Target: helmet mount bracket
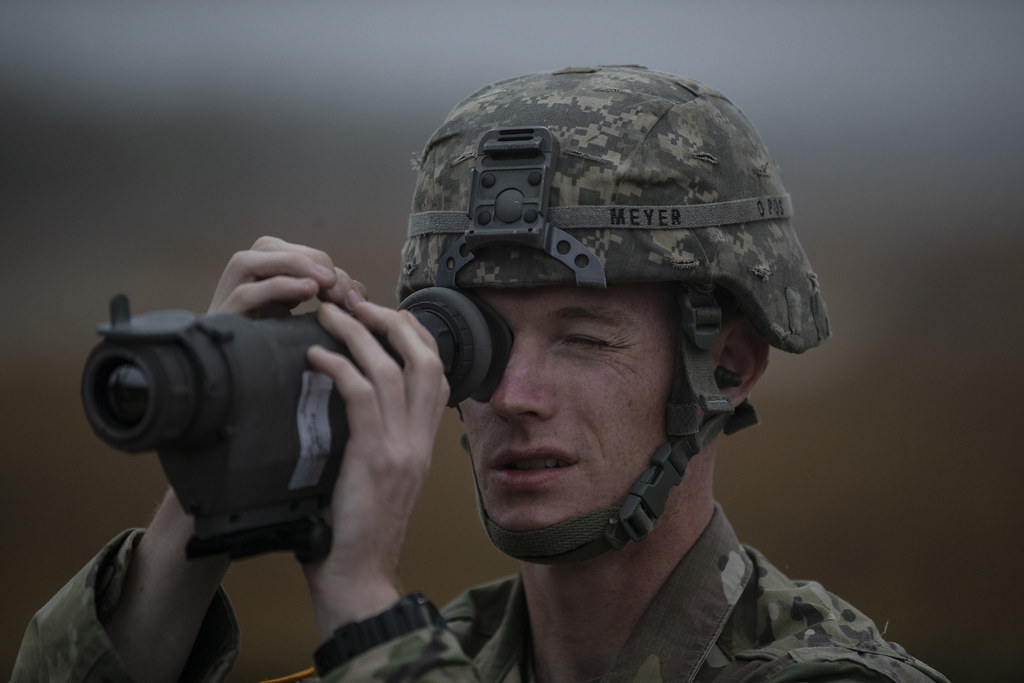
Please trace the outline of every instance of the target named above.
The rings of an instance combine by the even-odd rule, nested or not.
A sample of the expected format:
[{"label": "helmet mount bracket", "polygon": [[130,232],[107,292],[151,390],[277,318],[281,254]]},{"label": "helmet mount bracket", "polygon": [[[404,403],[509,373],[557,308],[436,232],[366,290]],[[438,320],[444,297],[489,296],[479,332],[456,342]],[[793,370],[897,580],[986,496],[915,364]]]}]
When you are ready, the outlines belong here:
[{"label": "helmet mount bracket", "polygon": [[544,127],[495,128],[484,134],[479,143],[476,166],[472,172],[469,203],[467,213],[470,223],[464,234],[449,247],[440,259],[437,286],[454,288],[456,272],[476,258],[476,252],[481,248],[501,244],[539,249],[562,263],[573,271],[578,286],[606,287],[604,268],[594,253],[577,239],[549,222],[549,197],[559,151],[558,140]]}]

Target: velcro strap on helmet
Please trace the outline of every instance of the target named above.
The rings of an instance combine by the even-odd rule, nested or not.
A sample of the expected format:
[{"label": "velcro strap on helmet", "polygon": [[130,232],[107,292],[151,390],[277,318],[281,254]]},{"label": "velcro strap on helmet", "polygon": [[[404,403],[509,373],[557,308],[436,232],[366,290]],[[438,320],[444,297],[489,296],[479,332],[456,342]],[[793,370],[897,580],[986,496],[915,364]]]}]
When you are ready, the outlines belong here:
[{"label": "velcro strap on helmet", "polygon": [[[690,229],[741,224],[767,220],[778,220],[791,217],[793,212],[789,194],[782,194],[705,204],[667,205],[639,205],[569,206],[548,208],[548,222],[562,229]],[[431,234],[464,233],[474,225],[469,215],[463,211],[429,211],[410,214],[408,225],[408,237]]]}]

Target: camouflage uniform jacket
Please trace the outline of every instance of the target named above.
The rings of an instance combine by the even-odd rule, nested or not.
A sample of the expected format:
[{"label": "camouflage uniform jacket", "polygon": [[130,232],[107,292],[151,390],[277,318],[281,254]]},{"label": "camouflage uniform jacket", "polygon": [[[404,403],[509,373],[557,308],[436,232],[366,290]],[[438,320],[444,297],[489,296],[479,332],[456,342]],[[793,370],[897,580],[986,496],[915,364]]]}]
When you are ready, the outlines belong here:
[{"label": "camouflage uniform jacket", "polygon": [[[108,683],[129,682],[129,678],[101,622],[118,605],[131,556],[142,535],[142,530],[128,530],[115,537],[33,617],[25,632],[11,678],[12,683],[34,682],[38,683],[92,681]],[[225,594],[219,590],[205,617],[181,680],[208,683],[224,680],[233,665],[238,651],[239,637],[237,622]]]},{"label": "camouflage uniform jacket", "polygon": [[[600,681],[864,681],[947,681],[942,675],[908,655],[900,646],[884,641],[872,621],[816,583],[790,581],[754,550],[740,545],[721,510],[717,510],[706,531],[669,578],[631,634],[613,667]],[[468,591],[443,610],[449,629],[426,628],[372,649],[326,676],[323,683],[355,681],[497,681],[515,683],[529,680],[529,623],[521,579],[510,578]],[[103,561],[103,553],[35,617],[24,640],[13,680],[126,680],[95,616],[115,601],[127,544],[123,538],[107,547],[114,560]],[[226,675],[237,650],[237,628],[223,595],[218,597],[208,614],[183,680],[216,681]]]}]

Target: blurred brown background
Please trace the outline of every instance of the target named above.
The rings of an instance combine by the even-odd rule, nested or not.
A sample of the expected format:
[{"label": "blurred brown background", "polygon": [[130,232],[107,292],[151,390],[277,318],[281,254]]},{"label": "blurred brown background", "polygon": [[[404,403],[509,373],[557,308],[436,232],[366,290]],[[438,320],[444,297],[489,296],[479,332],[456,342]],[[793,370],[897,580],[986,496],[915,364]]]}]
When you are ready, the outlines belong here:
[{"label": "blurred brown background", "polygon": [[[816,579],[872,615],[885,634],[957,680],[1015,681],[1021,598],[1012,573],[1022,562],[1020,409],[1022,313],[1022,91],[1024,10],[1010,3],[905,2],[873,7],[799,2],[731,3],[697,9],[675,2],[516,3],[514,13],[489,3],[448,1],[418,5],[384,2],[140,6],[121,2],[6,2],[0,10],[0,283],[3,331],[0,341],[0,547],[3,551],[0,671],[11,671],[23,628],[35,611],[121,527],[144,524],[166,485],[155,456],[128,457],[101,445],[86,426],[77,392],[81,368],[113,292],[128,293],[136,312],[169,308],[204,310],[226,258],[266,233],[324,248],[370,287],[372,299],[390,303],[413,177],[408,162],[455,101],[485,83],[519,73],[583,63],[637,63],[698,78],[724,91],[751,117],[782,167],[805,245],[821,277],[836,336],[824,347],[799,358],[776,354],[755,397],[764,424],[726,441],[719,464],[718,493],[742,539],[760,548],[791,576]],[[406,550],[405,583],[443,603],[467,585],[515,570],[486,541],[476,521],[469,471],[457,443],[458,421],[449,415]],[[227,582],[243,628],[243,652],[231,680],[250,681],[307,667],[317,642],[300,571],[283,555],[246,560],[233,566]]]}]

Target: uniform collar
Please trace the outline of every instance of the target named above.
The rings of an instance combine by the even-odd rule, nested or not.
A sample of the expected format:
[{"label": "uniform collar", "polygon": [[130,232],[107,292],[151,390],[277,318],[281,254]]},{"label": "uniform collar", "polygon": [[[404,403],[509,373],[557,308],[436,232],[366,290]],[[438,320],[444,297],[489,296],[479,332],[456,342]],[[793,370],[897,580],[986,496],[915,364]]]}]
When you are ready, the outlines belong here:
[{"label": "uniform collar", "polygon": [[720,507],[716,504],[712,519],[696,543],[676,567],[658,592],[634,629],[611,671],[602,678],[602,682],[637,680],[639,673],[647,680],[691,681],[708,657],[753,573],[753,565],[743,549]]},{"label": "uniform collar", "polygon": [[[723,511],[717,504],[711,520],[695,544],[675,568],[658,592],[634,629],[611,670],[601,679],[602,683],[642,680],[691,681],[708,657],[753,573],[753,565],[741,546]],[[522,580],[519,576],[510,594],[504,617],[496,633],[474,658],[483,679],[514,683],[527,680],[523,675],[524,653],[528,651],[528,617]]]}]

